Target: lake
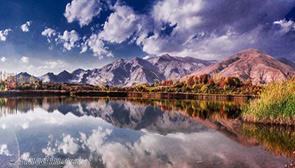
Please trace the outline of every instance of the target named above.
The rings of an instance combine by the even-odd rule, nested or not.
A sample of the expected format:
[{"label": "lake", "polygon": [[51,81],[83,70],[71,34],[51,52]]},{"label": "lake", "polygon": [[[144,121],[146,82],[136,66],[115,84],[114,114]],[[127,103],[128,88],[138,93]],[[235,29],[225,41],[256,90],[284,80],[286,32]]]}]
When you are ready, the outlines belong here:
[{"label": "lake", "polygon": [[211,167],[226,168],[254,168],[259,167],[274,168],[283,167],[294,162],[295,150],[295,129],[290,127],[259,125],[242,123],[238,118],[245,102],[200,101],[156,100],[100,98],[43,97],[45,98],[0,98],[0,167],[108,167],[112,168],[123,167],[190,167],[207,168]]}]

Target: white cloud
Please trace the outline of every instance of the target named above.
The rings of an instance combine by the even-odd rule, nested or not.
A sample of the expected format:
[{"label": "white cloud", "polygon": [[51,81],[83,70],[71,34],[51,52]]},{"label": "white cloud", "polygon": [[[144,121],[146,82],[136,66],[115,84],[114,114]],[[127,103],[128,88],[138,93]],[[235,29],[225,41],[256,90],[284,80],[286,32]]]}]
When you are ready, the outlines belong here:
[{"label": "white cloud", "polygon": [[103,30],[99,35],[100,38],[106,41],[114,43],[121,43],[126,40],[138,29],[138,25],[139,17],[135,15],[132,9],[126,6],[122,6],[116,5],[114,9],[115,9],[115,12],[110,15],[108,19],[104,25]]},{"label": "white cloud", "polygon": [[161,22],[168,23],[172,25],[176,25],[177,23],[177,29],[190,29],[192,28],[201,22],[201,18],[198,14],[202,8],[203,2],[203,0],[181,0],[183,1],[177,0],[165,0],[163,1],[159,1],[154,7],[152,13],[153,17],[157,22]]},{"label": "white cloud", "polygon": [[112,130],[111,129],[107,129],[105,130],[100,127],[96,130],[93,130],[91,135],[90,135],[87,140],[86,136],[80,133],[82,142],[84,143],[84,145],[88,147],[92,152],[96,151],[103,145],[107,138],[112,132]]},{"label": "white cloud", "polygon": [[[259,31],[262,31],[260,24],[248,32],[240,33],[238,30],[231,26],[225,26],[218,30],[209,30],[208,28],[212,29],[211,25],[216,24],[205,19],[207,13],[208,7],[204,0],[185,0],[181,1],[177,0],[164,0],[162,1],[158,1],[154,6],[152,12],[151,20],[148,20],[148,23],[141,22],[142,26],[144,30],[140,30],[137,35],[136,44],[142,47],[143,51],[151,55],[157,55],[168,54],[180,56],[190,56],[205,59],[218,59],[218,57],[237,52],[237,50],[253,46],[258,39]],[[151,27],[146,28],[148,24],[154,25]],[[148,32],[154,32],[148,36]]]},{"label": "white cloud", "polygon": [[7,58],[5,57],[1,57],[0,61],[1,59],[1,62],[6,62],[7,60]]},{"label": "white cloud", "polygon": [[[160,1],[154,5],[151,17],[144,15],[138,15],[129,7],[116,4],[114,8],[114,12],[111,14],[105,23],[102,31],[97,35],[101,42],[101,40],[113,43],[121,43],[134,36],[130,41],[136,40],[136,44],[142,47],[144,52],[157,55],[165,53],[170,53],[173,51],[180,51],[186,47],[182,45],[191,38],[191,34],[196,31],[195,28],[202,22],[202,18],[198,15],[203,5],[202,0],[187,0],[183,1],[175,0],[163,0],[165,1]],[[160,33],[165,29],[164,25],[175,26],[172,35],[174,37],[162,37]],[[152,31],[154,35],[147,35]],[[86,51],[86,48],[82,48],[82,52]]]},{"label": "white cloud", "polygon": [[78,42],[80,38],[78,34],[75,30],[69,31],[65,30],[67,31],[64,31],[63,35],[59,35],[58,40],[59,38],[59,43],[60,41],[63,45],[63,46],[66,50],[70,50],[76,46],[77,46],[77,42]]},{"label": "white cloud", "polygon": [[71,2],[66,5],[66,7],[64,15],[69,23],[71,23],[75,21],[78,21],[81,27],[87,25],[91,22],[93,18],[99,14],[102,9],[100,0],[72,0]]},{"label": "white cloud", "polygon": [[[55,42],[58,46],[58,44],[62,44],[64,49],[69,51],[70,50],[75,47],[79,47],[81,46],[79,43],[80,38],[78,33],[74,30],[68,31],[69,30],[65,30],[62,34],[51,28],[45,28],[41,33],[41,35],[47,37],[47,39],[48,43]],[[52,63],[52,65],[54,64],[56,63]],[[50,49],[52,46],[49,48]]]},{"label": "white cloud", "polygon": [[132,9],[126,6],[122,6],[116,5],[114,9],[115,9],[115,12],[111,14],[104,25],[103,29],[104,30],[97,34],[92,34],[81,46],[81,50],[80,54],[85,52],[89,49],[93,52],[94,56],[96,56],[100,58],[113,56],[112,54],[105,45],[104,43],[105,41],[113,43],[121,43],[130,38],[132,34],[133,34],[139,29],[138,25],[139,27],[138,21],[139,23],[139,17],[135,15]]},{"label": "white cloud", "polygon": [[280,20],[273,22],[273,24],[278,25],[281,27],[282,32],[286,33],[290,31],[294,31],[295,29],[295,22],[291,20],[282,19],[283,20]]},{"label": "white cloud", "polygon": [[41,33],[41,35],[47,37],[47,41],[50,42],[51,42],[51,38],[57,35],[57,34],[56,30],[55,30],[51,28],[45,28]]},{"label": "white cloud", "polygon": [[74,154],[78,151],[79,147],[79,145],[78,144],[74,142],[74,138],[69,135],[67,135],[63,137],[63,143],[61,143],[58,147],[58,149],[62,151],[64,154],[68,154],[68,153],[73,155]]},{"label": "white cloud", "polygon": [[[191,50],[191,48],[185,43],[188,41],[196,34],[201,32],[198,32],[197,28],[202,22],[202,18],[199,13],[203,7],[203,0],[186,0],[182,1],[176,0],[164,0],[156,3],[153,8],[152,13],[152,19],[149,24],[153,24],[152,29],[145,30],[140,32],[137,38],[136,43],[142,47],[143,51],[149,54],[156,55],[167,54],[174,54],[179,56],[183,56],[180,52]],[[170,35],[161,35],[162,32],[170,27],[171,29]],[[184,55],[187,56],[196,56],[196,50],[192,51],[193,55]],[[153,32],[153,35],[147,37],[147,32]]]},{"label": "white cloud", "polygon": [[29,57],[23,56],[22,56],[20,60],[21,60],[21,62],[25,63],[29,63]]},{"label": "white cloud", "polygon": [[261,26],[254,30],[244,34],[239,34],[232,30],[228,30],[225,34],[218,35],[213,33],[209,34],[202,34],[202,32],[198,38],[188,37],[186,41],[180,37],[176,36],[163,38],[155,35],[150,37],[143,40],[141,44],[142,44],[143,51],[153,55],[160,55],[168,53],[172,55],[183,56],[181,57],[190,56],[206,59],[217,59],[221,52],[224,56],[237,52],[237,48],[248,48],[257,41],[257,37],[260,31]]},{"label": "white cloud", "polygon": [[0,155],[11,156],[11,155],[8,149],[7,144],[1,144],[0,147]]},{"label": "white cloud", "polygon": [[7,37],[9,33],[9,32],[13,31],[10,29],[6,29],[4,30],[0,30],[0,41],[6,41],[7,39]]},{"label": "white cloud", "polygon": [[113,56],[111,52],[105,47],[104,43],[96,34],[92,34],[86,41],[83,45],[82,43],[82,48],[81,53],[86,52],[86,51],[88,48],[88,46],[91,51],[92,49],[93,54],[101,59],[102,58],[106,56],[107,57],[111,57]]},{"label": "white cloud", "polygon": [[31,30],[29,29],[32,23],[32,21],[27,21],[27,22],[21,25],[21,27],[20,27],[23,32],[28,32]]},{"label": "white cloud", "polygon": [[[82,48],[80,53],[85,53],[88,49],[92,50],[95,56],[101,56],[111,53],[106,46],[108,42],[111,43],[121,43],[129,40],[129,44],[134,42],[143,49],[142,50],[148,54],[155,55],[168,54],[182,56],[189,56],[207,59],[215,59],[248,47],[254,47],[267,51],[268,48],[278,41],[288,41],[288,37],[280,38],[280,34],[269,38],[269,34],[273,34],[273,30],[266,30],[269,25],[269,21],[275,18],[280,18],[290,7],[291,2],[286,3],[280,2],[268,1],[264,3],[250,2],[246,2],[242,1],[228,6],[226,0],[219,1],[215,3],[208,2],[203,0],[162,0],[156,2],[148,13],[144,14],[138,14],[131,8],[118,3],[110,8],[113,12],[109,16],[104,24],[101,32],[95,31],[95,25],[91,30],[96,33],[91,35],[88,40],[83,39],[83,43],[78,46]],[[64,14],[69,23],[78,21],[81,27],[87,25],[104,9],[103,5],[107,3],[100,0],[72,0],[67,6]],[[295,30],[295,21],[283,19],[272,23],[279,26],[284,33]],[[276,12],[257,20],[262,13],[269,10],[273,6],[277,6]],[[231,9],[241,7],[247,9],[249,15],[243,16],[243,13]],[[270,41],[267,45],[262,45],[261,41],[268,36]],[[246,38],[246,40],[241,39]]]}]

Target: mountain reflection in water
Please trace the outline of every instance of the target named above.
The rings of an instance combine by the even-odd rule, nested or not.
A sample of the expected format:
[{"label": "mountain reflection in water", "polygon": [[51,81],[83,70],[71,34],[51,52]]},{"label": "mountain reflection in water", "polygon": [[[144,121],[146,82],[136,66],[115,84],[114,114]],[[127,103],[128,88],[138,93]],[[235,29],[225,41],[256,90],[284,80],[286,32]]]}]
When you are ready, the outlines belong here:
[{"label": "mountain reflection in water", "polygon": [[285,129],[280,129],[278,134],[275,129],[255,129],[253,126],[242,124],[236,119],[239,115],[241,104],[232,102],[207,102],[166,100],[158,101],[84,98],[23,98],[19,99],[0,99],[0,165],[5,167],[9,165],[18,166],[24,161],[28,161],[33,158],[42,158],[79,159],[79,164],[75,165],[68,161],[62,166],[75,167],[281,167],[290,162],[294,148],[294,131],[286,129],[287,133],[284,133]]}]

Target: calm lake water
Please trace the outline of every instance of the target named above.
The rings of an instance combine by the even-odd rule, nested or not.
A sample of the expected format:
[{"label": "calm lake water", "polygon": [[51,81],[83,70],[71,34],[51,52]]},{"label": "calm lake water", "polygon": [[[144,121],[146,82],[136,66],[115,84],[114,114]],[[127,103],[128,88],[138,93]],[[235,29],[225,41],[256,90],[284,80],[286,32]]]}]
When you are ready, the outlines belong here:
[{"label": "calm lake water", "polygon": [[185,101],[168,100],[156,101],[117,99],[80,98],[54,98],[18,98],[0,99],[0,167],[112,167],[138,167],[142,168],[149,167],[192,167],[205,168],[209,167],[228,168],[241,168],[245,167],[254,168],[258,167],[273,168],[283,167],[290,164],[294,158],[295,144],[295,129],[287,127],[273,127],[260,125],[242,124],[238,119],[243,103],[235,102]]}]

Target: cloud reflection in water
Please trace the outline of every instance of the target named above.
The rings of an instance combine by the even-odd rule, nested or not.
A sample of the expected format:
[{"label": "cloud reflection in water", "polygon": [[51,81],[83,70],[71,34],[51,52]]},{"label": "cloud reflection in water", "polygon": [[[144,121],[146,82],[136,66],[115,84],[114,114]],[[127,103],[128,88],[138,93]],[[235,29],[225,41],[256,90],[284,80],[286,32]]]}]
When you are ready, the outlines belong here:
[{"label": "cloud reflection in water", "polygon": [[[275,157],[258,146],[249,148],[238,143],[218,132],[207,128],[178,113],[164,112],[157,108],[149,106],[134,104],[130,102],[118,101],[109,101],[100,100],[89,103],[85,102],[70,104],[57,104],[35,107],[23,113],[1,116],[0,123],[5,126],[0,129],[0,136],[9,135],[5,138],[0,139],[0,144],[7,144],[7,149],[15,157],[20,157],[27,160],[31,158],[40,157],[45,157],[82,159],[83,163],[80,167],[92,167],[96,166],[115,167],[218,167],[279,167],[287,161],[283,158]],[[5,162],[4,156],[0,155],[0,161]],[[14,146],[18,146],[18,149],[10,150]],[[72,167],[71,163],[67,163],[65,166]],[[167,131],[164,130],[171,127],[174,128]],[[16,140],[12,134],[16,134]]]}]

